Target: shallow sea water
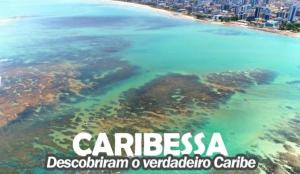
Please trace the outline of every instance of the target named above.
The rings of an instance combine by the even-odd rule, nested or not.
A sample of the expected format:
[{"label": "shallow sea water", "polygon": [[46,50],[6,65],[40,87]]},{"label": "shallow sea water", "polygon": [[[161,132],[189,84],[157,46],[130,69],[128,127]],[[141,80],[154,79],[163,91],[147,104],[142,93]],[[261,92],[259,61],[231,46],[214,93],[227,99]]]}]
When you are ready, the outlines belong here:
[{"label": "shallow sea water", "polygon": [[[80,91],[66,94],[64,89],[54,83],[50,90],[56,95],[56,99],[50,102],[45,99],[33,104],[31,112],[23,112],[15,119],[9,121],[0,128],[0,171],[22,173],[45,173],[41,163],[47,153],[72,153],[70,142],[75,134],[83,130],[87,130],[94,133],[107,130],[126,130],[127,123],[110,120],[118,115],[120,107],[119,103],[125,92],[133,88],[141,88],[153,80],[171,73],[187,75],[196,75],[202,82],[211,73],[230,71],[249,71],[257,68],[270,70],[276,73],[276,77],[270,84],[254,85],[241,92],[237,92],[216,108],[207,111],[200,108],[194,108],[195,116],[187,119],[176,114],[161,124],[168,129],[183,132],[188,131],[199,132],[204,131],[208,136],[214,132],[221,132],[230,155],[241,153],[251,153],[263,158],[278,159],[278,152],[288,153],[284,147],[287,143],[294,149],[293,154],[300,155],[300,135],[296,133],[297,122],[290,122],[299,117],[300,105],[300,76],[300,39],[241,28],[204,24],[155,13],[150,10],[117,5],[99,1],[66,0],[60,1],[50,0],[42,1],[32,0],[24,2],[4,0],[0,2],[0,20],[9,19],[9,23],[0,26],[0,75],[8,79],[10,70],[25,72],[37,69],[54,76],[55,67],[58,63],[67,70],[71,69],[72,75],[64,74],[63,68],[60,76],[78,80],[84,84],[90,84],[94,87],[85,87]],[[209,173],[212,171],[179,171],[175,173]],[[158,125],[161,120],[153,120],[156,130],[165,130]],[[146,132],[150,129],[142,129],[137,120],[137,130]],[[148,172],[150,171],[127,171],[126,173]],[[39,78],[26,75],[19,78]],[[166,173],[166,171],[153,171],[150,173]],[[124,69],[123,73],[115,73],[120,69]],[[193,124],[184,120],[196,120]],[[40,68],[44,63],[49,68]],[[205,116],[196,115],[205,111]],[[294,131],[293,139],[288,136]],[[114,75],[108,78],[102,78],[108,75]],[[281,162],[278,166],[284,166]],[[102,123],[103,118],[106,122]]]}]

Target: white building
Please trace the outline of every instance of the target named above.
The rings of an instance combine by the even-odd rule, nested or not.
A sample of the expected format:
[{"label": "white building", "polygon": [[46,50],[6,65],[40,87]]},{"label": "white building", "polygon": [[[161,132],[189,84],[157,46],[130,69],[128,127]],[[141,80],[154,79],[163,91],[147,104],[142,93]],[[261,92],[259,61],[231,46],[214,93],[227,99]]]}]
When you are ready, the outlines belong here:
[{"label": "white building", "polygon": [[295,17],[297,12],[297,6],[296,5],[292,5],[289,10],[288,19],[288,21],[292,21],[291,22],[295,21]]}]

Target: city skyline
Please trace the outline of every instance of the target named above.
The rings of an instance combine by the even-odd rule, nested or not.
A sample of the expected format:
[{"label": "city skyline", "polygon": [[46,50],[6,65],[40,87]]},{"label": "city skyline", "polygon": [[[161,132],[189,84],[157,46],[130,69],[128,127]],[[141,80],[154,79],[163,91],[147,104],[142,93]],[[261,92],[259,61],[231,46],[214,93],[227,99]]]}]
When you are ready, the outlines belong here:
[{"label": "city skyline", "polygon": [[300,12],[299,7],[300,1],[296,0],[289,1],[275,0],[129,0],[129,2],[132,2],[150,5],[155,7],[187,14],[187,15],[191,15],[201,19],[212,19],[216,21],[226,22],[235,21],[244,22],[248,22],[248,26],[249,25],[261,28],[268,28],[286,30],[290,30],[294,32],[300,32],[300,27],[299,20]]}]

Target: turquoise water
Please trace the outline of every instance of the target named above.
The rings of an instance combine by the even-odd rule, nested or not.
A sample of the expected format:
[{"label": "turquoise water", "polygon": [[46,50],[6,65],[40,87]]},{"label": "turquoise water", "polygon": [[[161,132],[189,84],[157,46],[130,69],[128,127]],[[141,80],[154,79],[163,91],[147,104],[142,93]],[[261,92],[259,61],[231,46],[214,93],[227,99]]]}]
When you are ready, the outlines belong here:
[{"label": "turquoise water", "polygon": [[[118,108],[117,104],[123,93],[132,88],[140,88],[152,80],[170,73],[175,73],[198,76],[201,80],[211,73],[229,71],[246,71],[258,68],[267,69],[275,72],[277,76],[271,84],[255,85],[246,89],[246,93],[236,93],[225,103],[214,109],[207,112],[205,124],[193,125],[193,132],[203,131],[209,135],[214,132],[221,132],[230,155],[247,152],[266,157],[277,159],[278,152],[286,152],[282,145],[288,144],[294,148],[294,154],[300,154],[299,142],[277,135],[283,142],[275,143],[268,135],[276,131],[289,130],[289,120],[296,117],[300,109],[300,83],[286,83],[300,80],[300,39],[241,28],[205,24],[158,13],[148,9],[119,5],[101,1],[65,0],[60,1],[52,0],[8,1],[0,1],[0,21],[10,21],[0,25],[0,75],[8,76],[10,69],[15,69],[26,72],[22,67],[29,67],[37,65],[37,69],[50,74],[57,70],[51,65],[71,64],[76,78],[85,84],[89,83],[85,75],[93,71],[98,71],[93,76],[103,76],[110,73],[115,67],[106,69],[110,63],[106,62],[99,68],[91,69],[95,60],[95,64],[102,59],[124,61],[116,63],[116,67],[129,67],[135,72],[123,78],[115,77],[107,81],[100,82],[103,87],[82,92],[74,99],[81,98],[73,102],[56,101],[54,102],[42,101],[38,104],[32,104],[34,109],[45,106],[39,114],[28,113],[25,118],[18,117],[17,121],[12,124],[6,123],[1,128],[0,167],[3,171],[16,169],[15,172],[24,173],[28,172],[39,173],[45,172],[37,161],[44,160],[44,155],[49,152],[65,152],[71,144],[61,142],[70,140],[77,133],[84,129],[96,133],[110,126],[122,127],[122,123],[112,121],[105,124],[100,124],[102,117],[113,117],[116,111],[107,115],[99,115],[95,119],[93,114],[109,105]],[[179,125],[186,122],[180,120],[173,130],[184,131]],[[43,64],[49,65],[50,69],[39,68]],[[60,85],[53,87],[56,93]],[[78,71],[83,64],[86,69]],[[60,90],[56,96],[64,93]],[[178,171],[178,173],[187,173],[187,171]],[[137,171],[129,171],[128,173],[137,173]],[[175,123],[169,123],[172,128]],[[162,173],[160,170],[152,173]],[[78,117],[80,121],[73,121]],[[19,141],[21,145],[14,145]],[[83,126],[88,123],[88,128]],[[300,135],[295,135],[298,140]],[[62,74],[69,78],[68,74]],[[138,171],[148,173],[150,171]],[[195,117],[197,121],[201,118]]]}]

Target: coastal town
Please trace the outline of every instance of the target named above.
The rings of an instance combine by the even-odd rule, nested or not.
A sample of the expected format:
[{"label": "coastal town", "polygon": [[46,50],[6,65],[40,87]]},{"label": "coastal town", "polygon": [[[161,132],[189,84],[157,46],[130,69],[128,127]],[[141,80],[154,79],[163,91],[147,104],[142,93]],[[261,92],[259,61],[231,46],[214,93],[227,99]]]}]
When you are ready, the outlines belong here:
[{"label": "coastal town", "polygon": [[287,31],[295,33],[300,32],[300,0],[119,0],[122,1],[147,5],[155,8],[162,9],[186,15],[192,16],[199,20],[206,21],[219,22],[250,27],[266,31],[276,32],[277,31]]}]

